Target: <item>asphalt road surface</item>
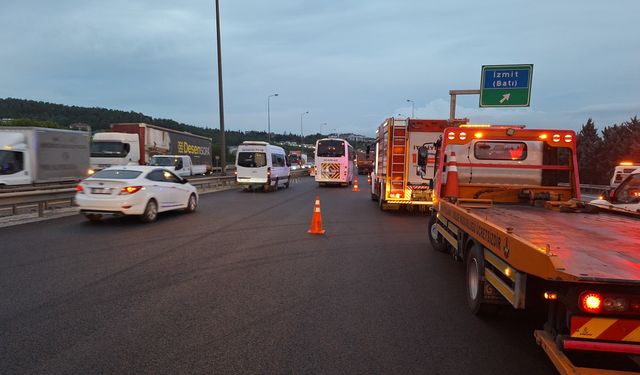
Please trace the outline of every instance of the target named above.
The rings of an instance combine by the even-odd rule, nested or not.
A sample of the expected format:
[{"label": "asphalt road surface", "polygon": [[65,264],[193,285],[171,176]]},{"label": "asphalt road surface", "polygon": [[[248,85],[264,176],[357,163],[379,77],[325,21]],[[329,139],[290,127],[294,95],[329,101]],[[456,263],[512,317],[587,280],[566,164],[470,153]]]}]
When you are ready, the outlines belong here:
[{"label": "asphalt road surface", "polygon": [[[542,324],[531,313],[508,311],[488,320],[474,317],[466,307],[463,267],[446,255],[432,251],[428,243],[425,216],[379,211],[366,190],[354,194],[350,188],[321,188],[309,178],[273,193],[232,191],[203,195],[196,214],[164,214],[157,223],[143,224],[129,217],[91,224],[76,216],[0,229],[0,374],[28,373],[65,374],[122,373],[177,374],[181,373],[404,374],[555,374],[555,369],[533,339],[533,330]],[[320,195],[325,236],[308,235],[315,195]]]}]

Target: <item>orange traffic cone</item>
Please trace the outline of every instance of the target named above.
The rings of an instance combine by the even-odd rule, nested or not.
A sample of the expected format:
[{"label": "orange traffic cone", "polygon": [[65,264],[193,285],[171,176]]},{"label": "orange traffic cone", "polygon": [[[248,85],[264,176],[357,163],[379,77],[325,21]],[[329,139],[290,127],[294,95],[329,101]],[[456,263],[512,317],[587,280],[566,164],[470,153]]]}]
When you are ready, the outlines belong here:
[{"label": "orange traffic cone", "polygon": [[310,229],[308,231],[309,234],[317,234],[321,235],[325,233],[325,231],[322,227],[322,221],[320,205],[320,199],[317,195],[315,202],[314,208],[311,225]]},{"label": "orange traffic cone", "polygon": [[352,191],[355,192],[359,192],[358,182],[358,178],[354,173],[354,178],[353,187]]},{"label": "orange traffic cone", "polygon": [[447,172],[446,183],[444,193],[444,197],[458,197],[459,195],[458,177],[457,164],[455,152],[451,152],[449,160],[447,164]]}]

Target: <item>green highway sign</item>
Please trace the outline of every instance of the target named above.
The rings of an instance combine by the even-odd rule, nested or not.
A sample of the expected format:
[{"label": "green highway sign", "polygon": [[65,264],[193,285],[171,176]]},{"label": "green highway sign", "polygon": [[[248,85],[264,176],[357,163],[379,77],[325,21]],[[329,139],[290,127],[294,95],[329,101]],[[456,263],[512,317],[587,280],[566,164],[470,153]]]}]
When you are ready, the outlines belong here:
[{"label": "green highway sign", "polygon": [[523,64],[521,65],[486,65],[482,66],[481,84],[480,93],[480,107],[526,107],[530,105],[530,100],[533,64]]}]

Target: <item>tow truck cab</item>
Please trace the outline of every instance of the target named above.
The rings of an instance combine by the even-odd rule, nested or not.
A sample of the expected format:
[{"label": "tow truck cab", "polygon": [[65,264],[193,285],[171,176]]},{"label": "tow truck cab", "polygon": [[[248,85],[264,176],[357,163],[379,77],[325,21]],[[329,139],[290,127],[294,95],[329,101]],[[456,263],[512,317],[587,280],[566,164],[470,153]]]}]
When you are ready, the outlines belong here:
[{"label": "tow truck cab", "polygon": [[[521,309],[539,306],[548,309],[547,323],[533,334],[561,374],[608,374],[637,373],[640,369],[640,273],[640,236],[637,219],[594,210],[581,200],[577,165],[575,132],[566,130],[525,129],[521,126],[462,126],[443,130],[442,144],[438,144],[434,188],[434,203],[427,233],[434,250],[448,253],[465,264],[468,306],[475,315],[493,314],[501,305]],[[582,354],[595,357],[603,353],[607,356],[615,356],[614,370],[589,368],[573,361]],[[636,179],[625,181],[618,189],[625,189],[626,182],[637,181],[640,197],[640,173]],[[628,196],[635,193],[628,188]]]}]

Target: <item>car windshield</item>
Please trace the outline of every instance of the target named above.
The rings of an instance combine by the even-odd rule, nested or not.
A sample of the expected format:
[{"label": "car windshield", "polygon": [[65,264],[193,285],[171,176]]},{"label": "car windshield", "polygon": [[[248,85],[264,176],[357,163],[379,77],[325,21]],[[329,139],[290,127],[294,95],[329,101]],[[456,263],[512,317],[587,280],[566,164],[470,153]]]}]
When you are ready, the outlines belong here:
[{"label": "car windshield", "polygon": [[163,157],[155,156],[150,159],[149,165],[154,166],[172,166],[176,165],[177,161],[177,159],[172,157]]},{"label": "car windshield", "polygon": [[130,150],[130,145],[125,143],[114,141],[94,141],[91,145],[91,157],[126,157]]},{"label": "car windshield", "polygon": [[141,171],[127,170],[102,170],[93,175],[91,178],[101,179],[134,179],[138,177],[142,173]]},{"label": "car windshield", "polygon": [[640,173],[632,175],[625,180],[615,192],[615,198],[617,202],[622,203],[636,203],[640,202]]},{"label": "car windshield", "polygon": [[267,165],[266,158],[266,153],[262,152],[240,152],[238,155],[237,164],[241,167],[252,168],[256,168],[263,167]]},{"label": "car windshield", "polygon": [[323,140],[318,142],[317,151],[317,156],[322,157],[340,157],[345,155],[345,148],[344,141],[338,140]]}]

